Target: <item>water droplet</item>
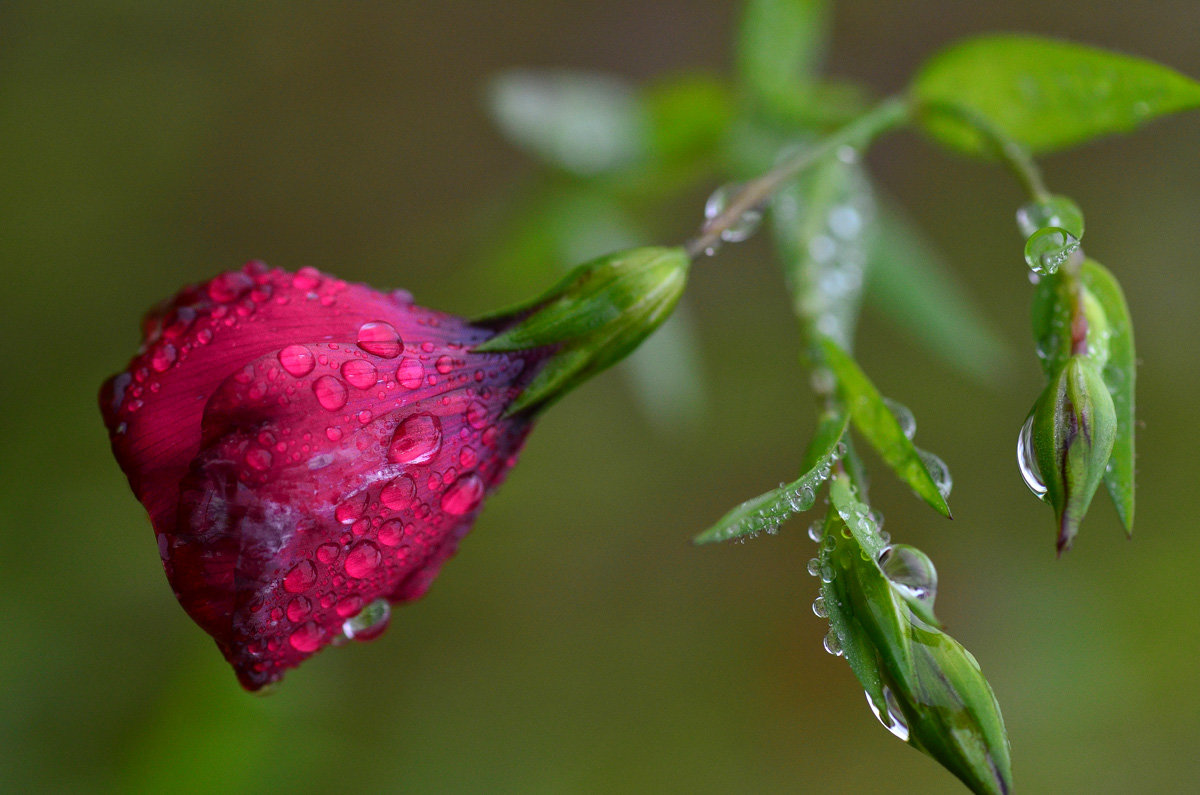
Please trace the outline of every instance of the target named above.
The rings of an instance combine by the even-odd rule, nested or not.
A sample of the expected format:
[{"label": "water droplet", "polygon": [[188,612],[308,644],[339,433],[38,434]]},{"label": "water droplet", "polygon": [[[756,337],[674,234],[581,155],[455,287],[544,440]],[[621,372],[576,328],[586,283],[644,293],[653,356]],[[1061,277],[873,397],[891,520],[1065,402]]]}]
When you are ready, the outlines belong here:
[{"label": "water droplet", "polygon": [[219,303],[228,303],[235,300],[254,284],[249,276],[241,272],[231,272],[217,276],[209,283],[207,293],[212,300]]},{"label": "water droplet", "polygon": [[842,656],[842,645],[838,636],[834,630],[830,629],[828,633],[824,636],[823,645],[827,652],[835,656]]},{"label": "water droplet", "polygon": [[309,266],[306,266],[299,269],[292,279],[293,286],[297,289],[303,291],[308,291],[315,290],[321,283],[321,277],[319,271]]},{"label": "water droplet", "polygon": [[345,621],[342,627],[342,632],[347,638],[362,641],[366,641],[376,638],[385,630],[390,619],[390,603],[385,599],[378,599],[368,604],[355,616]]},{"label": "water droplet", "polygon": [[324,408],[331,411],[335,411],[342,408],[346,404],[348,396],[345,385],[335,377],[328,375],[322,375],[313,384],[313,390],[319,404]]},{"label": "water droplet", "polygon": [[443,510],[452,515],[460,516],[469,513],[479,506],[484,497],[485,487],[481,478],[476,474],[472,472],[459,477],[443,494],[441,498],[441,505]]},{"label": "water droplet", "polygon": [[841,145],[836,151],[837,158],[844,164],[851,165],[857,162],[859,158],[859,152],[855,147],[848,145]]},{"label": "water droplet", "polygon": [[361,610],[363,606],[363,602],[362,597],[356,594],[352,594],[341,599],[336,603],[334,608],[336,613],[342,618],[346,618],[355,614]]},{"label": "water droplet", "polygon": [[905,596],[932,603],[936,596],[937,586],[937,574],[934,565],[928,556],[917,548],[904,544],[897,544],[884,549],[880,555],[878,562],[884,574],[892,584],[902,591]]},{"label": "water droplet", "polygon": [[403,510],[411,505],[415,496],[415,484],[412,478],[406,475],[402,475],[387,483],[380,492],[380,502],[387,508],[394,511]]},{"label": "water droplet", "polygon": [[909,737],[909,728],[897,701],[891,689],[885,686],[882,689],[887,710],[886,716],[879,710],[869,693],[866,693],[867,702],[872,712],[884,727],[895,736],[901,740],[907,742]]},{"label": "water droplet", "polygon": [[820,618],[828,618],[828,610],[827,610],[824,597],[819,596],[812,602],[812,610],[815,615]]},{"label": "water droplet", "polygon": [[435,368],[439,374],[449,374],[454,368],[454,363],[452,358],[446,354],[438,358],[435,363]]},{"label": "water droplet", "polygon": [[323,563],[328,564],[333,563],[337,558],[340,552],[340,548],[337,544],[331,543],[326,543],[318,546],[315,553],[318,560]]},{"label": "water droplet", "polygon": [[1029,267],[1040,276],[1052,274],[1081,248],[1079,239],[1064,229],[1057,227],[1046,227],[1036,231],[1025,243],[1024,257]]},{"label": "water droplet", "polygon": [[914,438],[916,431],[916,423],[915,418],[911,410],[906,406],[890,398],[884,397],[883,402],[896,419],[900,427],[906,438],[910,440]]},{"label": "water droplet", "polygon": [[834,235],[844,240],[849,240],[855,238],[863,228],[862,218],[857,208],[851,205],[841,205],[832,209],[829,213],[827,224],[830,230]]},{"label": "water droplet", "polygon": [[403,351],[403,343],[398,333],[391,324],[381,321],[373,321],[363,324],[359,329],[357,337],[357,344],[363,350],[374,355],[389,359],[397,356]]},{"label": "water droplet", "polygon": [[947,466],[943,460],[935,454],[924,450],[918,450],[919,457],[925,466],[943,499],[947,498],[951,492],[953,483],[952,477]]},{"label": "water droplet", "polygon": [[356,388],[364,390],[372,387],[378,382],[378,376],[376,368],[371,362],[361,359],[352,359],[347,361],[342,365],[341,372],[346,381]]},{"label": "water droplet", "polygon": [[393,519],[385,522],[381,525],[377,533],[377,537],[380,543],[386,546],[391,547],[399,546],[403,539],[403,526],[401,521],[397,519]]},{"label": "water droplet", "polygon": [[344,567],[348,576],[358,579],[362,579],[371,576],[379,566],[382,561],[382,556],[379,549],[372,543],[368,541],[362,541],[351,548],[346,557]]},{"label": "water droplet", "polygon": [[283,583],[284,589],[290,593],[301,593],[308,590],[315,584],[317,577],[316,568],[311,561],[305,560],[297,564],[285,575]]},{"label": "water droplet", "polygon": [[[750,237],[757,229],[761,222],[763,214],[760,207],[754,207],[742,213],[737,221],[721,232],[720,236],[723,241],[730,242],[740,242]],[[710,222],[722,214],[742,187],[740,184],[730,183],[719,188],[711,194],[706,203],[704,212],[706,220]]]},{"label": "water droplet", "polygon": [[253,448],[245,453],[245,461],[248,467],[257,471],[266,471],[271,467],[272,461],[272,455],[269,451],[259,448]]},{"label": "water droplet", "polygon": [[1027,239],[1041,229],[1055,227],[1065,230],[1076,238],[1082,238],[1084,231],[1084,217],[1079,207],[1068,197],[1057,195],[1041,200],[1035,200],[1024,205],[1016,212],[1016,221],[1022,235]]},{"label": "water droplet", "polygon": [[814,542],[820,542],[824,532],[824,525],[822,520],[815,520],[808,528],[808,537]]},{"label": "water droplet", "polygon": [[815,577],[820,575],[821,571],[821,563],[817,558],[813,558],[808,561],[806,568],[809,575]]},{"label": "water droplet", "polygon": [[1020,473],[1025,484],[1035,496],[1042,500],[1046,498],[1047,489],[1039,466],[1034,448],[1032,436],[1032,430],[1034,418],[1032,414],[1026,420],[1019,433],[1017,448],[1017,460]]},{"label": "water droplet", "polygon": [[401,363],[397,369],[397,378],[402,387],[409,389],[417,389],[422,385],[424,378],[424,372],[422,364],[416,358],[405,358]]},{"label": "water droplet", "polygon": [[303,345],[289,345],[281,350],[278,354],[278,359],[282,368],[291,375],[298,378],[308,375],[315,368],[315,360],[311,351]]},{"label": "water droplet", "polygon": [[441,432],[439,420],[434,416],[427,414],[418,414],[407,418],[398,425],[389,447],[388,454],[389,462],[397,464],[422,464],[431,460],[441,447]]},{"label": "water droplet", "polygon": [[288,619],[294,623],[298,623],[308,616],[311,611],[311,602],[305,597],[301,596],[297,596],[290,601],[286,608],[286,612]]},{"label": "water droplet", "polygon": [[315,623],[309,622],[292,632],[289,638],[290,645],[299,652],[306,653],[314,652],[319,648],[322,637],[322,631]]},{"label": "water droplet", "polygon": [[154,350],[151,356],[151,367],[158,372],[166,372],[176,360],[177,356],[177,351],[175,347],[169,343],[165,343]]},{"label": "water droplet", "polygon": [[342,524],[351,524],[361,517],[369,499],[368,492],[364,491],[358,494],[348,498],[336,506],[335,511],[335,517],[338,522]]}]

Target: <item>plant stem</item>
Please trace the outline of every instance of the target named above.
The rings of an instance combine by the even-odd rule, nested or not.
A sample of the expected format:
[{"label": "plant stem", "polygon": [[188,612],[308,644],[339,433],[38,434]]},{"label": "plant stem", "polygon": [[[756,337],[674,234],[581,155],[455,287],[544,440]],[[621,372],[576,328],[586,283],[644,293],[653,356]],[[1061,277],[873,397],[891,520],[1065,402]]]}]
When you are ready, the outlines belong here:
[{"label": "plant stem", "polygon": [[1036,200],[1044,200],[1049,198],[1050,194],[1045,185],[1039,168],[1025,147],[1002,131],[985,118],[967,108],[941,103],[928,103],[917,108],[918,113],[931,111],[937,114],[949,116],[973,129],[990,145],[995,155],[1005,163],[1029,195]]},{"label": "plant stem", "polygon": [[812,146],[796,153],[762,175],[745,184],[734,196],[726,208],[704,225],[699,236],[686,244],[686,249],[691,258],[710,251],[720,244],[724,233],[739,222],[746,213],[761,206],[789,181],[814,164],[829,156],[842,146],[860,148],[873,139],[907,121],[910,109],[907,99],[902,97],[892,97]]}]

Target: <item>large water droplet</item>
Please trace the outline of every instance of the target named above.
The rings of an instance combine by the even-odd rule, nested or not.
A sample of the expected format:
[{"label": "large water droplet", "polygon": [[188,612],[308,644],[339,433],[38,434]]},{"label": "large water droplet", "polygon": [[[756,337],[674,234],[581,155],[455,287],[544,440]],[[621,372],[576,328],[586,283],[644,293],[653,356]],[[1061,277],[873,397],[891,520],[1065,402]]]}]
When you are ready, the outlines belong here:
[{"label": "large water droplet", "polygon": [[1029,267],[1039,275],[1053,274],[1080,249],[1080,240],[1065,229],[1057,227],[1046,227],[1036,231],[1028,239],[1025,245],[1024,256]]},{"label": "large water droplet", "polygon": [[301,626],[290,634],[289,639],[290,646],[303,653],[310,653],[315,651],[319,648],[322,637],[322,630],[314,623],[310,622]]},{"label": "large water droplet", "polygon": [[905,436],[910,440],[914,438],[916,431],[916,423],[915,418],[911,410],[907,406],[884,396],[883,401],[896,420]]},{"label": "large water droplet", "polygon": [[164,372],[169,369],[176,360],[178,355],[175,347],[169,343],[164,344],[155,349],[151,356],[151,367],[158,372]]},{"label": "large water droplet", "polygon": [[288,619],[294,623],[298,623],[308,616],[312,608],[311,602],[305,597],[301,596],[297,596],[290,601],[287,606],[286,611]]},{"label": "large water droplet", "polygon": [[949,469],[943,460],[935,454],[924,450],[918,450],[919,457],[925,466],[943,499],[948,498],[952,489],[953,481]]},{"label": "large water droplet", "polygon": [[415,484],[412,478],[406,475],[402,475],[388,482],[380,492],[380,502],[387,508],[394,511],[403,510],[411,505],[415,496]]},{"label": "large water droplet", "polygon": [[399,334],[391,324],[381,321],[374,321],[363,324],[360,328],[357,337],[357,344],[364,351],[383,358],[394,358],[402,352],[403,344]]},{"label": "large water droplet", "polygon": [[397,464],[422,464],[431,460],[437,453],[441,445],[441,433],[439,420],[430,414],[418,414],[407,418],[398,425],[389,446],[388,455],[389,462]]},{"label": "large water droplet", "polygon": [[309,589],[315,584],[317,576],[316,568],[312,562],[305,560],[297,564],[285,575],[283,583],[284,589],[291,593],[301,593]]},{"label": "large water droplet", "polygon": [[379,549],[372,543],[365,540],[355,545],[347,554],[344,565],[347,575],[357,579],[362,579],[371,576],[379,566],[382,561],[382,556]]},{"label": "large water droplet", "polygon": [[820,618],[828,618],[828,611],[826,606],[824,597],[819,596],[812,602],[812,610],[815,615]]},{"label": "large water droplet", "polygon": [[338,522],[342,524],[351,524],[361,517],[369,499],[368,492],[364,491],[356,495],[349,497],[337,505],[335,509],[335,517]]},{"label": "large water droplet", "polygon": [[358,614],[344,622],[342,626],[342,632],[347,638],[362,641],[366,641],[376,638],[385,630],[390,619],[390,605],[386,599],[379,599],[369,603]]},{"label": "large water droplet", "polygon": [[345,405],[348,397],[345,385],[335,377],[328,375],[322,375],[313,384],[313,390],[319,404],[324,408],[331,411],[336,411]]},{"label": "large water droplet", "polygon": [[1081,210],[1072,200],[1064,196],[1058,195],[1030,202],[1022,206],[1016,213],[1017,224],[1023,236],[1027,239],[1042,228],[1055,227],[1065,230],[1076,238],[1082,238],[1084,230],[1084,218]]},{"label": "large water droplet", "polygon": [[1017,461],[1020,473],[1026,485],[1035,496],[1042,500],[1046,497],[1047,489],[1038,464],[1032,437],[1032,431],[1034,418],[1032,413],[1024,423],[1019,433],[1017,447]]},{"label": "large water droplet", "polygon": [[361,359],[352,359],[347,361],[342,365],[341,372],[346,381],[356,388],[365,390],[372,387],[377,383],[378,377],[377,370],[371,362]]},{"label": "large water droplet", "polygon": [[288,345],[277,354],[280,364],[285,371],[296,378],[307,376],[315,368],[315,359],[311,351],[303,345]]},{"label": "large water droplet", "polygon": [[838,636],[834,630],[830,629],[823,639],[823,646],[827,652],[835,656],[841,656],[843,653],[842,645]]},{"label": "large water droplet", "polygon": [[485,490],[484,483],[478,475],[472,472],[461,476],[445,491],[441,498],[441,507],[449,514],[460,516],[469,513],[477,507],[483,499]]},{"label": "large water droplet", "polygon": [[931,603],[936,598],[937,584],[937,575],[935,567],[930,558],[917,548],[904,544],[897,544],[888,547],[880,554],[878,562],[884,574],[892,584],[902,591],[902,595]]},{"label": "large water droplet", "polygon": [[[722,231],[720,236],[723,241],[730,242],[740,242],[750,237],[757,229],[761,222],[763,214],[760,207],[755,207],[746,211],[731,225]],[[706,220],[710,222],[722,214],[743,186],[732,182],[719,188],[711,194],[706,203],[704,212]]]},{"label": "large water droplet", "polygon": [[886,715],[881,713],[869,693],[865,693],[869,707],[885,728],[900,740],[907,742],[909,737],[909,728],[893,692],[888,687],[883,686],[883,694],[887,710]]},{"label": "large water droplet", "polygon": [[400,545],[403,539],[404,535],[402,522],[396,518],[385,522],[380,526],[377,532],[377,537],[380,543],[389,547],[395,547]]}]

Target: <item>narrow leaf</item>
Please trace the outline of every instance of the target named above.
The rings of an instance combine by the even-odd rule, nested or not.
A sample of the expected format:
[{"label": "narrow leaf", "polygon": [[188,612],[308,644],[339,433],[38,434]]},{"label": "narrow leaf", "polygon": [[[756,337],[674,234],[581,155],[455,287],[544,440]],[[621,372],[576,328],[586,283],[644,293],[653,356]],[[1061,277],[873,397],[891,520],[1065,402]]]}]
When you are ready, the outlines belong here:
[{"label": "narrow leaf", "polygon": [[1102,377],[1112,397],[1117,420],[1116,433],[1109,466],[1105,474],[1105,482],[1126,531],[1131,535],[1134,521],[1135,400],[1136,358],[1131,320],[1124,296],[1118,283],[1111,273],[1095,261],[1086,260],[1079,275],[1084,283],[1103,308],[1108,322],[1109,342],[1108,359],[1102,371]]},{"label": "narrow leaf", "polygon": [[645,153],[647,134],[644,112],[634,91],[623,82],[603,74],[568,71],[513,70],[496,75],[487,88],[487,105],[496,124],[509,140],[550,164],[583,176],[610,171],[628,163]]},{"label": "narrow leaf", "polygon": [[914,340],[959,372],[981,383],[998,384],[1011,372],[1012,351],[986,319],[986,312],[968,293],[956,275],[947,267],[928,241],[901,214],[884,206],[878,222],[878,236],[872,249],[867,279],[866,300]]},{"label": "narrow leaf", "polygon": [[831,9],[828,0],[749,0],[743,14],[737,42],[737,66],[741,81],[751,96],[768,106],[787,102],[800,86],[812,80],[824,56],[830,27]]},{"label": "narrow leaf", "polygon": [[829,477],[832,465],[838,456],[838,444],[845,434],[848,419],[829,414],[818,428],[814,438],[814,446],[820,441],[823,449],[813,465],[798,479],[744,502],[728,512],[711,527],[694,538],[694,543],[703,544],[729,540],[765,531],[769,533],[775,532],[780,524],[793,514],[810,509],[815,502],[816,489]]},{"label": "narrow leaf", "polygon": [[1174,70],[1151,61],[1068,42],[1022,35],[1003,34],[978,37],[953,45],[931,58],[917,75],[910,90],[924,111],[919,115],[926,132],[945,145],[971,154],[990,156],[995,149],[962,117],[974,115],[1036,154],[1060,149],[1108,134],[1126,132],[1157,117],[1200,106],[1200,84]]},{"label": "narrow leaf", "polygon": [[883,401],[882,395],[850,356],[829,337],[818,336],[817,343],[826,363],[835,373],[855,426],[899,478],[913,489],[919,497],[944,516],[951,518],[949,506],[917,449],[904,433],[895,416]]}]

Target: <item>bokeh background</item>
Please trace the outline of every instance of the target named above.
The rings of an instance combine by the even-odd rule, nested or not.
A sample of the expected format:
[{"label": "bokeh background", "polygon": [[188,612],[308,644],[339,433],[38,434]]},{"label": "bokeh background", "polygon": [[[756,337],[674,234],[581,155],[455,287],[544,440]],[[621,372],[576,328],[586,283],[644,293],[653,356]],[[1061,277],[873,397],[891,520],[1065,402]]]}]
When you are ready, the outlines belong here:
[{"label": "bokeh background", "polygon": [[[702,398],[674,420],[624,368],[602,376],[552,409],[532,436],[520,464],[426,598],[397,611],[382,640],[325,652],[292,673],[275,696],[245,695],[207,637],[179,610],[163,576],[149,525],[111,457],[94,398],[99,384],[133,354],[141,311],[181,286],[255,257],[291,270],[307,264],[382,286],[406,286],[423,303],[467,315],[521,298],[539,274],[478,277],[510,208],[534,180],[535,166],[490,127],[479,90],[489,74],[512,65],[606,70],[636,82],[678,70],[728,71],[736,2],[292,3],[216,4],[7,0],[0,5],[0,326],[10,358],[0,389],[0,791],[157,792],[960,792],[953,777],[879,727],[845,663],[820,650],[826,623],[812,616],[805,519],[749,544],[695,549],[688,538],[732,505],[792,474],[812,423],[790,310],[765,244],[753,240],[695,268],[689,296]],[[916,412],[919,442],[947,460],[955,478],[953,523],[942,521],[877,469],[873,496],[893,536],[929,551],[942,573],[938,615],[981,662],[1000,699],[1012,741],[1015,779],[1020,792],[1194,792],[1200,777],[1197,480],[1200,114],[1189,114],[1045,160],[1050,186],[1079,199],[1088,217],[1088,249],[1122,279],[1135,319],[1141,359],[1138,530],[1127,542],[1106,499],[1098,499],[1071,554],[1055,561],[1051,513],[1021,485],[1014,463],[1015,434],[1042,382],[1028,335],[1028,285],[1011,216],[1022,196],[1003,171],[944,155],[909,133],[889,138],[871,154],[872,172],[939,246],[1015,354],[1010,372],[992,387],[961,377],[870,314],[858,350],[876,383]],[[1200,76],[1200,9],[1192,2],[846,3],[839,3],[830,70],[891,92],[931,50],[961,35],[999,29],[1054,34],[1143,55]],[[667,243],[695,229],[708,187],[704,187],[643,219]]]}]

